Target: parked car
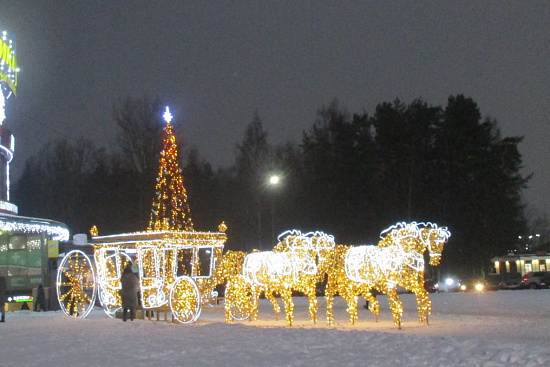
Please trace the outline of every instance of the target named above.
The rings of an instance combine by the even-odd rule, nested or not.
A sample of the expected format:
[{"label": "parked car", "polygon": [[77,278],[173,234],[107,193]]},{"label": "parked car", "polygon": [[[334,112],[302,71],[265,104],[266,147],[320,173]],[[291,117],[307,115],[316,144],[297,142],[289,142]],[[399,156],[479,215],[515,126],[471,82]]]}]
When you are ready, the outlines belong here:
[{"label": "parked car", "polygon": [[550,272],[546,272],[546,274],[542,277],[540,287],[543,288],[550,288]]},{"label": "parked car", "polygon": [[508,273],[500,274],[499,277],[500,277],[499,284],[500,289],[519,289],[523,288],[523,281],[522,283],[523,278],[521,274],[522,273]]},{"label": "parked car", "polygon": [[436,292],[457,292],[461,290],[461,280],[453,277],[448,277],[438,282],[434,285]]},{"label": "parked car", "polygon": [[[547,285],[546,280],[548,276],[548,272],[540,271],[536,271],[538,272],[530,272],[525,274],[522,280],[522,284],[523,288],[535,289],[539,289]],[[543,279],[545,279],[544,283]]]},{"label": "parked car", "polygon": [[[491,291],[495,291],[501,289],[501,285],[500,284],[503,278],[500,274],[490,273],[492,274],[488,274],[484,281],[486,290]],[[519,280],[521,284],[521,275]]]}]

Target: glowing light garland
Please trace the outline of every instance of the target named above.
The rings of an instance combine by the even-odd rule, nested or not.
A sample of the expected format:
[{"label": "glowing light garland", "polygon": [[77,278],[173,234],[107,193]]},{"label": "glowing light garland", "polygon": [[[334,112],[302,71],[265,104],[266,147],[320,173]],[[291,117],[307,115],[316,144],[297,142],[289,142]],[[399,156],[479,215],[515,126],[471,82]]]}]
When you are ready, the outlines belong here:
[{"label": "glowing light garland", "polygon": [[90,258],[80,250],[74,250],[66,254],[58,268],[56,283],[59,304],[65,314],[81,318],[85,318],[93,308],[96,297],[95,275]]},{"label": "glowing light garland", "polygon": [[[316,322],[317,304],[316,292],[318,283],[326,279],[327,323],[332,326],[334,320],[333,313],[334,295],[339,294],[346,302],[351,324],[357,323],[357,299],[360,294],[369,301],[369,308],[376,317],[379,313],[379,304],[371,291],[375,290],[387,294],[395,325],[401,326],[403,308],[396,292],[397,285],[410,290],[416,295],[419,321],[427,323],[432,305],[424,288],[424,252],[429,251],[431,265],[439,265],[444,244],[448,241],[451,232],[432,223],[400,222],[382,231],[378,245],[352,247],[335,244],[334,237],[319,231],[302,234],[299,230],[287,231],[278,236],[278,243],[272,251],[254,252],[250,254],[229,251],[223,255],[227,226],[223,222],[219,227],[219,232],[194,232],[180,168],[177,162],[177,147],[170,123],[172,116],[167,108],[164,115],[167,124],[156,189],[156,197],[153,201],[150,224],[147,231],[99,237],[95,226],[91,229],[97,278],[91,260],[80,250],[71,251],[62,259],[57,276],[58,297],[62,310],[67,314],[84,317],[90,312],[96,297],[96,281],[101,302],[107,314],[112,315],[122,305],[119,293],[122,270],[129,261],[137,263],[142,306],[147,309],[157,309],[168,304],[175,320],[181,323],[193,322],[200,316],[202,306],[212,305],[217,299],[216,286],[225,282],[225,317],[227,322],[257,318],[259,296],[263,293],[270,301],[276,314],[280,313],[280,307],[275,295],[280,295],[284,304],[286,322],[292,326],[294,305],[292,298],[292,291],[303,292],[308,298],[311,321]],[[27,224],[18,228],[19,223],[0,221],[0,229],[50,233],[54,239],[68,239],[68,232],[64,227],[39,224]]]},{"label": "glowing light garland", "polygon": [[[294,305],[292,298],[292,290],[303,292],[309,298],[309,310],[312,321],[316,323],[317,304],[316,293],[317,283],[325,277],[330,260],[330,253],[335,246],[334,237],[322,232],[311,232],[304,234],[297,230],[283,232],[278,238],[278,244],[273,251],[258,252],[247,255],[244,261],[242,279],[236,279],[229,288],[230,292],[226,296],[229,300],[227,307],[237,307],[234,305],[245,305],[248,299],[250,304],[251,319],[255,319],[257,315],[258,298],[262,292],[271,302],[276,314],[280,313],[280,308],[273,294],[280,294],[284,302],[286,322],[292,326]],[[231,297],[241,297],[240,300],[231,299]],[[232,313],[228,311],[225,316],[228,322],[227,316]],[[239,310],[247,308],[243,306]]]},{"label": "glowing light garland", "polygon": [[130,261],[131,263],[131,258],[125,253],[121,251],[119,247],[103,248],[99,248],[94,251],[94,258],[97,271],[97,279],[99,299],[103,307],[106,314],[111,317],[121,308],[122,302],[120,295],[121,283],[120,279],[123,270]]},{"label": "glowing light garland", "polygon": [[12,220],[8,220],[6,216],[0,219],[0,231],[11,231],[29,233],[41,233],[45,232],[52,237],[53,240],[65,241],[69,239],[69,232],[67,228],[60,225],[49,224],[41,223],[33,223],[32,220],[38,221],[38,219],[28,218],[29,222],[25,222],[21,220],[25,218],[17,220],[15,218]]},{"label": "glowing light garland", "polygon": [[413,292],[416,296],[418,313],[420,322],[428,322],[428,316],[431,311],[431,302],[424,287],[424,262],[423,255],[424,251],[429,250],[431,265],[438,265],[444,245],[450,236],[450,232],[444,227],[440,227],[432,223],[400,222],[381,232],[381,240],[377,246],[362,246],[349,248],[337,247],[337,264],[333,267],[334,271],[329,275],[326,292],[327,304],[327,321],[329,325],[333,324],[332,308],[334,295],[339,294],[347,301],[351,324],[357,323],[357,295],[363,295],[369,302],[371,311],[376,315],[380,312],[378,303],[372,295],[371,288],[388,295],[389,302],[395,324],[401,327],[401,319],[403,311],[402,304],[397,295],[396,286],[400,286]]},{"label": "glowing light garland", "polygon": [[173,134],[172,127],[170,123],[173,117],[169,111],[168,106],[163,116],[166,122],[166,126],[163,141],[163,149],[161,153],[159,169],[156,187],[156,195],[153,201],[148,230],[153,231],[171,230],[192,231],[193,227],[190,210],[187,200],[187,195],[178,161],[178,148],[175,135]]},{"label": "glowing light garland", "polygon": [[[121,300],[118,294],[121,273],[127,262],[132,261],[137,264],[142,307],[146,309],[154,309],[168,305],[175,320],[182,323],[194,322],[201,314],[201,307],[210,305],[217,299],[217,292],[213,289],[231,275],[228,265],[233,263],[230,258],[244,258],[231,252],[225,263],[222,257],[224,243],[226,238],[225,233],[162,231],[160,232],[139,232],[117,235],[94,237],[94,254],[98,271],[98,285],[101,301],[106,313],[113,314],[121,305]],[[226,230],[225,223],[219,227]],[[217,270],[217,264],[223,265]]]},{"label": "glowing light garland", "polygon": [[0,124],[1,126],[6,117],[5,110],[5,99],[2,88],[0,85]]},{"label": "glowing light garland", "polygon": [[[174,320],[183,323],[193,322],[200,316],[202,306],[210,306],[217,301],[217,293],[214,289],[219,284],[235,276],[235,269],[241,270],[244,255],[228,251],[227,257],[222,256],[226,235],[227,226],[223,222],[218,226],[219,232],[194,232],[181,171],[178,162],[178,150],[175,137],[170,124],[172,117],[167,106],[164,116],[167,123],[164,138],[164,148],[161,154],[155,197],[152,204],[151,217],[147,231],[105,236],[98,236],[97,226],[92,227],[90,231],[94,248],[94,258],[97,271],[97,280],[92,276],[92,284],[85,284],[95,290],[97,283],[103,308],[108,315],[112,316],[121,305],[121,299],[119,294],[121,273],[127,263],[131,261],[138,266],[138,273],[142,307],[146,309],[163,309],[169,305]],[[77,263],[72,259],[76,254],[70,253],[63,259],[62,264],[71,264],[70,268],[62,267],[58,268],[58,277],[82,278],[94,270],[88,258],[86,267],[73,265]],[[60,304],[70,295],[78,293],[78,284],[70,280],[62,285],[71,287],[69,292],[60,296]]]},{"label": "glowing light garland", "polygon": [[14,94],[16,93],[17,79],[17,73],[19,72],[19,68],[17,66],[17,61],[14,41],[8,35],[7,31],[2,31],[0,39],[0,81],[6,83],[9,88]]}]

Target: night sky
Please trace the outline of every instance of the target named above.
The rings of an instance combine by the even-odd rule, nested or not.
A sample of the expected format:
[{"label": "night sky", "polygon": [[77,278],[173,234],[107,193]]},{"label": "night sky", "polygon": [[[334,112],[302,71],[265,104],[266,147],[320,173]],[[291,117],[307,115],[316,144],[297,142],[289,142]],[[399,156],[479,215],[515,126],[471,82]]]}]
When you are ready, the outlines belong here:
[{"label": "night sky", "polygon": [[336,98],[350,113],[373,112],[376,104],[400,99],[407,104],[417,97],[433,105],[445,105],[449,95],[463,94],[477,102],[482,114],[497,119],[503,136],[525,136],[520,146],[526,173],[535,172],[525,199],[544,213],[550,208],[549,181],[550,123],[550,2],[536,1],[291,1],[273,2],[253,1],[33,0],[2,0],[0,7],[0,28],[15,34],[18,60],[20,69],[17,96],[7,101],[5,125],[16,135],[16,152],[12,167],[12,177],[17,180],[28,157],[52,139],[88,137],[99,146],[114,146],[114,124],[111,118],[112,106],[127,97],[140,98],[145,94],[162,98],[171,108],[175,126],[183,135],[185,148],[196,147],[202,157],[216,168],[233,164],[236,144],[242,140],[244,131],[257,111],[268,133],[269,143],[300,142],[304,130],[312,126],[318,109]]}]

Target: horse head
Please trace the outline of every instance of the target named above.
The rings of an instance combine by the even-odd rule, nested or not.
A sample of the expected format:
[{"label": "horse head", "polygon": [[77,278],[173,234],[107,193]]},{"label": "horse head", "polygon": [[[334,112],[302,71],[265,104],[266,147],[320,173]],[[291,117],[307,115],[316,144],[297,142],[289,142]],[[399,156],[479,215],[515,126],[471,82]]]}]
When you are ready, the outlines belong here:
[{"label": "horse head", "polygon": [[391,245],[399,245],[408,252],[413,251],[422,254],[427,250],[430,255],[430,265],[438,265],[441,259],[441,255],[444,245],[448,240],[451,234],[449,230],[445,227],[438,227],[436,223],[399,222],[382,231],[380,235],[381,239],[378,246],[384,247]]},{"label": "horse head", "polygon": [[420,240],[426,247],[429,252],[430,258],[429,264],[434,266],[439,265],[444,246],[446,242],[447,242],[451,235],[450,231],[445,227],[438,227],[438,225],[434,223],[421,223],[420,236]]}]

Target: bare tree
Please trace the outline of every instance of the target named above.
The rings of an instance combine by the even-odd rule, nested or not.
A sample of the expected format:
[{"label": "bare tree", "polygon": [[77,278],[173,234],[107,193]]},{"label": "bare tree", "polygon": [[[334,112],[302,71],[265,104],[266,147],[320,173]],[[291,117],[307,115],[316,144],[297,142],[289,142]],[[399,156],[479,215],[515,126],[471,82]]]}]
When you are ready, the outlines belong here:
[{"label": "bare tree", "polygon": [[251,242],[247,246],[261,246],[263,241],[262,214],[262,203],[261,205],[262,194],[265,184],[265,173],[270,157],[270,147],[267,141],[267,133],[263,128],[261,119],[256,112],[253,118],[252,122],[247,126],[242,143],[236,145],[237,150],[236,165],[237,172],[241,186],[243,190],[244,210],[246,219],[245,221],[249,226],[253,225],[257,229],[247,228],[248,231],[257,233],[256,243]]},{"label": "bare tree", "polygon": [[158,159],[162,146],[162,133],[165,125],[162,119],[162,107],[160,97],[151,98],[146,95],[139,99],[125,98],[118,107],[113,107],[112,116],[115,122],[120,129],[117,135],[117,141],[125,157],[135,172],[155,175],[158,165]]},{"label": "bare tree", "polygon": [[134,99],[129,97],[120,102],[119,106],[113,107],[112,116],[119,129],[117,136],[117,141],[122,152],[123,158],[126,163],[135,176],[134,182],[139,194],[137,199],[139,203],[137,217],[137,221],[142,224],[147,222],[150,206],[154,195],[155,181],[158,171],[159,159],[163,141],[162,137],[165,125],[162,119],[162,103],[159,97],[151,98],[145,94],[142,98]]}]

